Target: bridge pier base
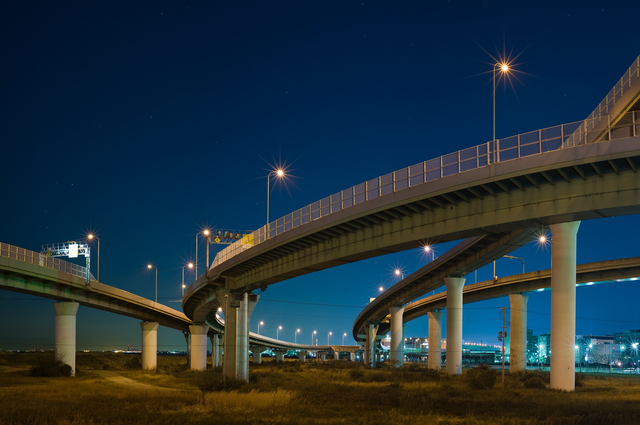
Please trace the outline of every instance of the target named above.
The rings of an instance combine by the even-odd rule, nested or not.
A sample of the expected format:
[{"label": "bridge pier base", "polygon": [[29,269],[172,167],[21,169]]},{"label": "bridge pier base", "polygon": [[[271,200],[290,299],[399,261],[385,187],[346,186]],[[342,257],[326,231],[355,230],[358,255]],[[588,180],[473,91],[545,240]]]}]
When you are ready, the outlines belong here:
[{"label": "bridge pier base", "polygon": [[275,350],[276,356],[276,362],[279,363],[283,363],[284,361],[284,354],[287,352],[284,350]]},{"label": "bridge pier base", "polygon": [[326,354],[328,353],[324,352],[320,352],[318,353],[321,361],[324,362],[326,361]]},{"label": "bridge pier base", "polygon": [[53,306],[55,314],[55,355],[56,359],[67,365],[71,366],[71,376],[75,376],[76,366],[76,317],[79,305],[77,302],[55,302]]},{"label": "bridge pier base", "polygon": [[551,225],[552,241],[551,300],[551,324],[550,333],[551,337],[550,378],[550,388],[571,391],[575,391],[575,331],[576,309],[576,258],[577,234],[580,222],[578,221]]},{"label": "bridge pier base", "polygon": [[390,334],[391,338],[390,345],[390,361],[391,365],[398,368],[403,365],[404,351],[403,326],[403,319],[404,307],[393,306],[389,308],[390,314]]},{"label": "bridge pier base", "polygon": [[375,368],[376,362],[375,356],[376,352],[375,347],[375,343],[378,326],[372,324],[368,324],[365,329],[366,332],[366,336],[364,358],[365,363],[368,367]]},{"label": "bridge pier base", "polygon": [[350,352],[349,355],[349,360],[353,362],[354,360],[355,362],[355,354],[354,352]]},{"label": "bridge pier base", "polygon": [[209,330],[209,325],[191,325],[189,328],[191,336],[191,370],[196,371],[196,370],[201,371],[206,370],[207,364],[207,334]]},{"label": "bridge pier base", "polygon": [[436,311],[428,312],[429,323],[428,324],[429,329],[428,332],[428,369],[441,370],[441,350],[442,328],[442,321],[443,311]]},{"label": "bridge pier base", "polygon": [[261,364],[261,360],[262,358],[261,356],[262,352],[266,350],[266,347],[262,346],[254,346],[252,352],[252,360],[254,364]]},{"label": "bridge pier base", "polygon": [[509,368],[510,372],[526,371],[527,360],[526,356],[527,352],[527,307],[528,295],[520,294],[509,295],[510,303],[511,336],[510,339],[510,364]]},{"label": "bridge pier base", "polygon": [[142,331],[142,370],[156,369],[157,365],[157,333],[159,322],[150,322],[144,321],[140,323]]},{"label": "bridge pier base", "polygon": [[211,359],[213,368],[219,367],[220,361],[220,334],[209,334],[209,338],[211,343],[212,350],[211,351]]},{"label": "bridge pier base", "polygon": [[463,287],[465,282],[465,278],[444,278],[447,289],[447,310],[446,366],[446,370],[448,375],[456,375],[462,373],[462,329]]},{"label": "bridge pier base", "polygon": [[306,351],[301,351],[299,352],[298,353],[299,360],[301,363],[305,363],[306,361],[306,355],[309,353]]}]

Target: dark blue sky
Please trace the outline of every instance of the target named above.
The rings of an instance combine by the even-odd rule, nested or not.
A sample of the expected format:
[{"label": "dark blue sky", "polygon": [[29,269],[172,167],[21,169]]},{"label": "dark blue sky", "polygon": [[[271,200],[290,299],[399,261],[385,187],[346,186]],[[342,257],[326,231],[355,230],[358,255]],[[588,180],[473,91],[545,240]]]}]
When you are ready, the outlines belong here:
[{"label": "dark blue sky", "polygon": [[[291,178],[271,191],[272,220],[338,191],[400,168],[488,141],[492,136],[492,58],[505,52],[516,57],[512,85],[500,84],[496,94],[497,138],[582,119],[590,113],[639,54],[640,34],[637,29],[640,2],[618,1],[258,2],[154,2],[146,5],[112,2],[16,2],[0,16],[0,51],[3,60],[0,117],[3,203],[0,209],[0,241],[37,251],[43,244],[82,239],[91,230],[101,237],[101,281],[152,299],[155,278],[144,266],[151,261],[159,267],[159,300],[179,310],[181,266],[195,257],[195,232],[207,226],[254,230],[266,222],[266,175],[277,164],[286,165]],[[309,340],[316,329],[322,344],[331,330],[334,343],[346,331],[350,339],[352,322],[380,286],[393,284],[392,268],[400,264],[409,274],[427,261],[417,250],[316,273],[270,286],[253,313],[251,331],[263,319],[262,333],[275,337],[277,325],[283,325],[282,337],[293,340],[295,329],[301,327],[300,342]],[[50,347],[53,343],[54,316],[51,301],[0,291],[0,348]],[[640,327],[636,285],[618,284],[578,290],[578,333],[605,333]],[[583,222],[579,235],[578,262],[637,256],[638,216]],[[138,321],[81,307],[78,316],[78,347],[111,349],[141,344]],[[464,314],[464,340],[496,342],[498,309],[509,302],[506,298],[468,306]],[[529,321],[536,334],[549,331],[549,293],[531,295]],[[530,245],[514,254],[525,257],[528,271],[550,267],[549,252]],[[184,347],[180,332],[160,329],[159,348]],[[406,336],[427,337],[427,318],[408,324]],[[521,271],[521,262],[501,259],[497,271],[500,276]],[[491,277],[490,267],[478,271],[479,281]]]}]

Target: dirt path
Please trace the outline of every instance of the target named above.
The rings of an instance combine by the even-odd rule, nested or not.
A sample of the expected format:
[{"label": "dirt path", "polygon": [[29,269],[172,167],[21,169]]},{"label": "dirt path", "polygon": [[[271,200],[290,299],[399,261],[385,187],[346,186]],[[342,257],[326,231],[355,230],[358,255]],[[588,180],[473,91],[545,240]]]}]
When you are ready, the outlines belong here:
[{"label": "dirt path", "polygon": [[166,391],[185,391],[187,390],[162,387],[141,383],[125,377],[121,376],[118,372],[114,371],[96,370],[91,370],[90,372],[94,373],[107,380],[117,385],[124,386],[130,388],[141,390]]}]

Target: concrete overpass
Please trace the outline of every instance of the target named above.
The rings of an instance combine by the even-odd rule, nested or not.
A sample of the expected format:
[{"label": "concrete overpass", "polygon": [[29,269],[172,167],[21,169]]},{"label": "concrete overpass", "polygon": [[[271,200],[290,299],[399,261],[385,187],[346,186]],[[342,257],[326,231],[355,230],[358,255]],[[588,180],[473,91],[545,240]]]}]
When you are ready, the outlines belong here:
[{"label": "concrete overpass", "polygon": [[[182,313],[166,306],[132,293],[104,284],[92,279],[87,282],[87,268],[55,258],[48,257],[36,252],[0,242],[0,289],[48,298],[55,300],[54,309],[56,316],[56,336],[55,340],[57,357],[75,370],[76,334],[76,313],[80,305],[134,318],[142,321],[142,368],[147,369],[155,368],[157,364],[157,329],[159,325],[179,330],[192,337],[190,343],[193,347],[192,369],[206,369],[206,359],[207,337],[211,338],[212,348],[212,363],[216,366],[220,364],[222,356],[219,335],[224,334],[224,322],[220,320],[205,328],[195,327],[192,321]],[[361,348],[357,346],[315,346],[291,343],[273,339],[251,333],[249,342],[254,351],[270,348],[275,350],[280,360],[285,351],[294,350],[298,352],[328,351],[353,352]]]},{"label": "concrete overpass", "polygon": [[[320,200],[273,222],[221,251],[205,274],[188,287],[183,300],[183,311],[196,323],[206,323],[219,306],[225,310],[225,317],[232,317],[231,325],[243,335],[250,316],[243,295],[286,279],[364,259],[417,247],[426,242],[431,244],[549,226],[556,231],[553,239],[565,248],[556,248],[558,272],[569,284],[561,285],[563,292],[568,290],[575,265],[575,235],[578,221],[640,212],[640,178],[637,171],[640,166],[640,128],[639,124],[640,56],[590,116],[582,121],[539,130],[489,142],[402,169],[367,181]],[[552,378],[554,388],[573,390],[573,375],[567,374],[560,379]],[[462,278],[452,278],[445,284],[459,287],[461,301]],[[560,322],[564,327],[561,332],[570,332],[571,324],[567,315]],[[225,346],[225,351],[241,349],[247,342],[240,342],[238,346]],[[570,357],[556,354],[557,361],[568,362]]]}]

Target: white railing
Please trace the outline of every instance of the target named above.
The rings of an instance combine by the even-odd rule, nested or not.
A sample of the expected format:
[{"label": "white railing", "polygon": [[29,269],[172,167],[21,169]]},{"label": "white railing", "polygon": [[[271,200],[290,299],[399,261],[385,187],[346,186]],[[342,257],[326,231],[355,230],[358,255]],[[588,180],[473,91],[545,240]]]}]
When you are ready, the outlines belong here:
[{"label": "white railing", "polygon": [[[600,129],[595,126],[603,117],[594,118],[538,130],[501,139],[449,154],[392,172],[357,185],[315,202],[276,220],[269,224],[269,237],[271,238],[315,220],[364,202],[412,187],[490,165],[558,150],[572,148],[591,143],[605,130],[604,140],[612,140],[640,136],[640,111],[633,111],[626,114],[612,127],[606,115],[607,126]],[[213,268],[250,248],[265,241],[266,225],[218,252],[211,266]]]},{"label": "white railing", "polygon": [[[87,270],[85,267],[74,264],[43,254],[4,243],[0,243],[0,257],[9,258],[28,263],[37,265],[51,269],[62,271],[87,280]],[[96,280],[91,274],[90,276],[91,280]]]},{"label": "white railing", "polygon": [[[628,112],[612,128],[609,112],[620,98],[640,79],[640,55],[595,110],[585,120],[534,131],[493,141],[449,154],[392,172],[344,190],[315,202],[276,220],[268,225],[269,238],[354,205],[411,187],[453,175],[499,163],[552,151],[580,146],[602,140],[612,140],[635,136],[640,134],[639,122],[640,112]],[[267,226],[265,225],[244,238],[230,245],[217,254],[211,266],[215,267],[251,247],[264,242],[267,238]]]}]

